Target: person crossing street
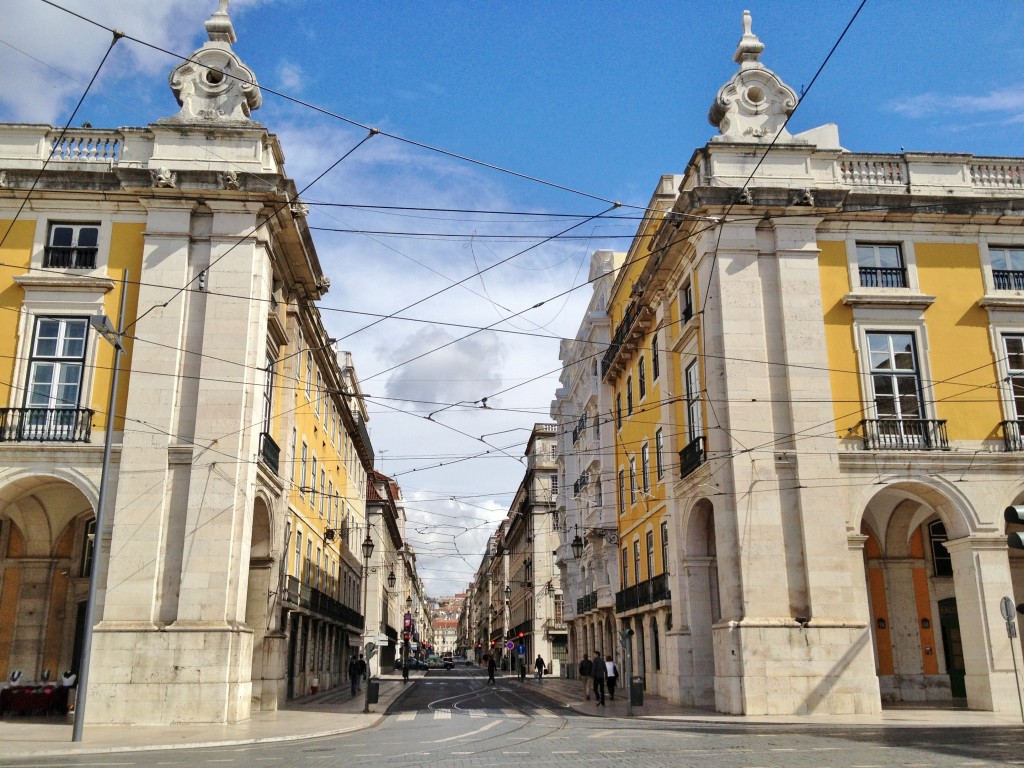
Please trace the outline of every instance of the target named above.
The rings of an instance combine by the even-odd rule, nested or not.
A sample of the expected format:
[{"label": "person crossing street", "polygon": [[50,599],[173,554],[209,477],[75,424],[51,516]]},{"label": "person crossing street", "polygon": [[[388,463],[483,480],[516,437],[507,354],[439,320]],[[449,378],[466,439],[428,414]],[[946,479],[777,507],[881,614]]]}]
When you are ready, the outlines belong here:
[{"label": "person crossing street", "polygon": [[536,672],[536,675],[538,682],[541,682],[544,674],[545,668],[545,663],[541,655],[538,654],[534,664]]},{"label": "person crossing street", "polygon": [[605,706],[605,686],[607,678],[607,667],[599,651],[595,651],[592,665],[593,681],[593,689],[595,696],[597,706]]},{"label": "person crossing street", "polygon": [[583,690],[586,700],[590,701],[590,693],[593,686],[593,663],[588,656],[584,655],[578,666],[578,672],[579,676],[582,681]]}]

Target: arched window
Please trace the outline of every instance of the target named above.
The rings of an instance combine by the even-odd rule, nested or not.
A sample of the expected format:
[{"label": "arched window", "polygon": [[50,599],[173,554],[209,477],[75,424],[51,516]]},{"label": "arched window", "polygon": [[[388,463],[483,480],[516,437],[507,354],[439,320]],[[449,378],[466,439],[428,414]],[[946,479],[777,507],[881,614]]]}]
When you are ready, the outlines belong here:
[{"label": "arched window", "polygon": [[650,623],[651,647],[653,659],[654,671],[660,671],[660,645],[657,619],[651,616]]},{"label": "arched window", "polygon": [[950,553],[944,545],[948,540],[947,532],[941,520],[935,520],[928,524],[928,528],[933,562],[933,574],[938,577],[953,577],[953,571]]}]

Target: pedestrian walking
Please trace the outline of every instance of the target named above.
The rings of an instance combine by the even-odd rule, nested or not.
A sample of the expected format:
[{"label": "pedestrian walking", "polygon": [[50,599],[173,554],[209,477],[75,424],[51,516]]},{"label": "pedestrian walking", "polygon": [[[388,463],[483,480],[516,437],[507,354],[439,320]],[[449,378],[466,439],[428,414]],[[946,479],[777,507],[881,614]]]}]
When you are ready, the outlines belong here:
[{"label": "pedestrian walking", "polygon": [[590,693],[593,686],[593,663],[589,657],[585,655],[578,665],[578,670],[579,676],[582,681],[583,690],[586,700],[590,701]]},{"label": "pedestrian walking", "polygon": [[348,667],[348,674],[350,681],[351,693],[354,698],[358,690],[358,683],[361,676],[361,670],[358,658],[353,654],[350,659]]},{"label": "pedestrian walking", "polygon": [[486,656],[488,677],[488,684],[494,685],[496,684],[495,680],[496,662],[493,654],[489,654]]},{"label": "pedestrian walking", "polygon": [[525,682],[526,676],[526,664],[524,656],[520,656],[518,660],[519,679],[521,682]]},{"label": "pedestrian walking", "polygon": [[357,677],[356,690],[360,691],[361,680],[365,680],[367,676],[368,665],[364,657],[364,654],[360,653],[358,662],[359,664],[359,674]]},{"label": "pedestrian walking", "polygon": [[545,668],[545,663],[541,655],[539,653],[534,664],[536,670],[536,674],[538,682],[541,682],[544,674]]},{"label": "pedestrian walking", "polygon": [[597,706],[605,706],[605,688],[607,677],[607,667],[599,651],[595,651],[593,662],[593,689],[595,696]]},{"label": "pedestrian walking", "polygon": [[605,661],[607,676],[607,687],[609,696],[612,701],[615,697],[615,689],[619,672],[617,666],[614,661],[612,655],[607,655]]}]

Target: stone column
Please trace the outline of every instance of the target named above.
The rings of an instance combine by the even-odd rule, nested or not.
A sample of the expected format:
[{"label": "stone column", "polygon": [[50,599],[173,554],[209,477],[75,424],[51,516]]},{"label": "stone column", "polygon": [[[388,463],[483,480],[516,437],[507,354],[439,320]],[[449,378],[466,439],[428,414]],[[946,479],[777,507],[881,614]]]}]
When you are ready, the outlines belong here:
[{"label": "stone column", "polygon": [[1005,536],[980,534],[949,541],[945,545],[951,554],[954,574],[954,586],[966,674],[965,678],[969,708],[1002,712],[1019,712],[1018,681],[1014,673],[1014,655],[1017,669],[1023,669],[1019,644],[1008,638],[999,607],[1002,596],[1013,596],[1012,583],[1008,562]]}]

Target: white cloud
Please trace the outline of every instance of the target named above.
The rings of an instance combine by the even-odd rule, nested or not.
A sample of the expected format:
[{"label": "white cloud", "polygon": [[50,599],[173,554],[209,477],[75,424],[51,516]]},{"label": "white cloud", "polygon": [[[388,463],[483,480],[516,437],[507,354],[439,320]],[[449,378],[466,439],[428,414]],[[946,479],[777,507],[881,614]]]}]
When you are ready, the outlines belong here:
[{"label": "white cloud", "polygon": [[1013,87],[991,91],[987,94],[976,96],[961,95],[956,96],[934,93],[923,93],[892,104],[893,110],[910,117],[919,118],[937,114],[999,112],[1009,113],[1016,118],[1024,112],[1024,86]]},{"label": "white cloud", "polygon": [[287,92],[290,91],[298,91],[301,87],[305,79],[305,74],[302,68],[297,64],[293,62],[282,62],[278,68],[277,79],[275,86],[275,90]]}]

